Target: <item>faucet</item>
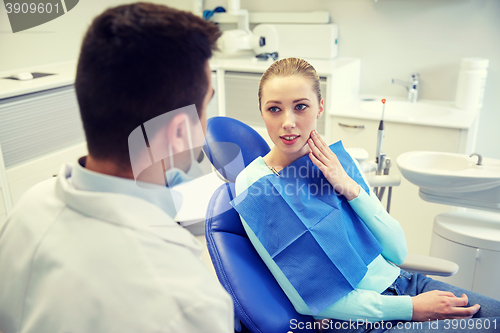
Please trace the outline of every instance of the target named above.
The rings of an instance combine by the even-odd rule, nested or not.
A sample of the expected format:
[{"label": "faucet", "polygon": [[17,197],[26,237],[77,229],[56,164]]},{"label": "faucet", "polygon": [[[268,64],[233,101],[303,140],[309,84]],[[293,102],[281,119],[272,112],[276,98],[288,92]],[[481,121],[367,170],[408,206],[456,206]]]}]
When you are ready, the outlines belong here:
[{"label": "faucet", "polygon": [[404,81],[397,79],[393,78],[391,82],[391,83],[395,83],[403,86],[407,89],[408,93],[408,102],[412,102],[413,103],[417,102],[418,98],[418,92],[419,74],[417,73],[413,73],[412,75],[411,73],[410,81]]},{"label": "faucet", "polygon": [[478,157],[478,161],[476,165],[481,166],[482,164],[482,156],[478,153],[473,153],[468,157],[476,156]]}]

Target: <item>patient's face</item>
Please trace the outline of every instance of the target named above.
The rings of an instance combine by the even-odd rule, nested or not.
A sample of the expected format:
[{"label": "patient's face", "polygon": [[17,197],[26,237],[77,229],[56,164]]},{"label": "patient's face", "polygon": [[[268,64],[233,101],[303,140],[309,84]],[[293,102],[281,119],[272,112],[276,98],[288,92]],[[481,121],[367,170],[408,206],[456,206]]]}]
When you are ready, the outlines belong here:
[{"label": "patient's face", "polygon": [[279,151],[285,154],[289,154],[294,158],[298,158],[308,153],[309,149],[307,142],[312,130],[316,129],[317,121],[323,110],[322,99],[320,104],[316,94],[313,89],[311,80],[299,75],[295,75],[284,77],[274,77],[268,80],[262,88],[261,109],[261,115],[266,125],[269,136]]}]

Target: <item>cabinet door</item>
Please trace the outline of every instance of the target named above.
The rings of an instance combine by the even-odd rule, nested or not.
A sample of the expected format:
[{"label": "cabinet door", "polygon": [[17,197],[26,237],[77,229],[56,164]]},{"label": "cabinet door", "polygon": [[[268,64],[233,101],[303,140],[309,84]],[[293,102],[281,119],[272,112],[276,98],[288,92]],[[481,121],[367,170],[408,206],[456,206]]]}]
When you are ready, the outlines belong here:
[{"label": "cabinet door", "polygon": [[346,148],[363,148],[368,151],[371,160],[375,158],[376,142],[379,122],[374,120],[352,118],[340,117],[333,117],[332,126],[332,138],[331,143],[341,140]]},{"label": "cabinet door", "polygon": [[459,271],[455,274],[449,277],[432,276],[432,278],[467,290],[473,290],[474,274],[476,263],[476,256],[477,250],[476,248],[467,246],[453,242],[440,236],[433,232],[432,239],[432,243],[430,251],[431,256],[455,262],[459,267]]},{"label": "cabinet door", "polygon": [[251,126],[265,127],[263,120],[262,120],[258,106],[258,91],[259,81],[262,74],[254,73],[226,72],[224,78],[226,102],[226,116],[237,119]]},{"label": "cabinet door", "polygon": [[[55,157],[55,152],[71,150],[77,146],[85,145],[85,138],[73,84],[56,88],[8,98],[0,99],[0,138],[1,146],[0,150],[7,170],[5,174],[10,190],[3,189],[0,207],[0,224],[6,217],[6,209],[4,203],[3,196],[14,204],[25,191],[38,182],[51,177],[59,171],[62,162]],[[74,158],[62,160],[64,162],[75,161],[80,155]],[[28,164],[33,165],[29,170],[23,167]],[[46,163],[40,163],[40,159],[45,159]]]},{"label": "cabinet door", "polygon": [[479,249],[477,259],[477,261],[472,291],[491,297],[500,301],[500,285],[498,280],[500,275],[500,252],[488,250]]},{"label": "cabinet door", "polygon": [[[395,163],[396,157],[405,152],[421,150],[451,152],[456,153],[461,151],[461,132],[457,129],[442,128],[385,121],[385,136],[383,142],[383,150]],[[379,121],[377,120],[333,116],[332,119],[332,143],[341,139],[346,147],[357,147],[366,149],[373,160],[375,158]]]},{"label": "cabinet door", "polygon": [[[418,194],[419,188],[402,177],[400,186],[394,188],[391,203],[391,215],[400,222],[405,232],[409,251],[415,254],[428,255],[430,246],[433,220],[435,216],[448,211],[450,206],[426,202],[421,199]],[[457,129],[452,129],[415,125],[385,121],[385,136],[383,142],[383,151],[391,158],[393,165],[390,170],[390,174],[400,174],[396,161],[399,155],[408,151],[428,151],[459,152],[460,143],[464,135]],[[331,142],[342,140],[345,147],[353,148],[357,147],[366,149],[370,155],[369,159],[374,160],[376,149],[379,121],[346,117],[333,116]],[[351,128],[343,125],[365,126],[363,128]]]},{"label": "cabinet door", "polygon": [[0,100],[0,138],[5,166],[7,169],[35,159],[46,154],[78,144],[85,142],[84,133],[75,92],[73,84],[66,86]]}]

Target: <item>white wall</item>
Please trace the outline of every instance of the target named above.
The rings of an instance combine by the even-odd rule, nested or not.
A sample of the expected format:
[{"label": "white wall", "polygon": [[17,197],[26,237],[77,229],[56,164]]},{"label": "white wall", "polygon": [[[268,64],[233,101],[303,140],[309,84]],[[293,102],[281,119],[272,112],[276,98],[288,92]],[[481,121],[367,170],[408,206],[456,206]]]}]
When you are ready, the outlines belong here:
[{"label": "white wall", "polygon": [[[320,10],[329,11],[333,21],[339,25],[340,57],[359,57],[362,61],[361,93],[406,96],[405,88],[389,84],[392,77],[407,79],[412,72],[419,72],[421,76],[421,99],[453,100],[461,57],[484,57],[490,59],[490,64],[483,108],[480,119],[477,151],[488,157],[500,158],[500,150],[498,130],[500,126],[500,93],[500,61],[500,0],[378,0],[311,0],[307,1],[291,0],[241,0],[241,7],[253,11],[289,11],[294,12]],[[82,37],[92,18],[108,7],[123,3],[135,2],[124,0],[81,0],[72,11],[48,23],[16,34],[12,34],[4,6],[0,6],[0,72],[8,70],[76,59],[78,55]],[[188,10],[193,4],[187,0],[157,0],[152,2],[162,3]],[[227,7],[227,0],[205,0],[205,8],[213,8],[219,5]]]},{"label": "white wall", "polygon": [[[392,77],[407,80],[413,71],[421,74],[420,98],[427,99],[454,100],[460,60],[464,57],[482,57],[490,59],[484,104],[480,119],[477,151],[488,157],[500,158],[500,92],[500,4],[499,0],[380,0],[376,3],[372,0],[311,0],[307,1],[291,0],[241,0],[241,7],[250,11],[295,12],[321,10],[329,12],[333,22],[339,24],[339,57],[360,57],[362,66],[361,93],[370,93],[406,97],[406,91],[403,87],[390,84]],[[227,0],[205,0],[205,8],[213,8],[219,5],[226,6]]]}]

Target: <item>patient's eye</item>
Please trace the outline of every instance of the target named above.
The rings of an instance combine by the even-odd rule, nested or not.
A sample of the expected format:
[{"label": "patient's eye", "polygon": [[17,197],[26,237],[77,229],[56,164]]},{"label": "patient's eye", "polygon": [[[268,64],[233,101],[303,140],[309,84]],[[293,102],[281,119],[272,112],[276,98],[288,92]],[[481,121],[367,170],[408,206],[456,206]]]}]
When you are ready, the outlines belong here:
[{"label": "patient's eye", "polygon": [[275,113],[276,112],[280,111],[281,110],[277,107],[270,107],[268,110],[271,112]]},{"label": "patient's eye", "polygon": [[308,106],[305,104],[297,104],[295,107],[296,110],[305,110]]}]

